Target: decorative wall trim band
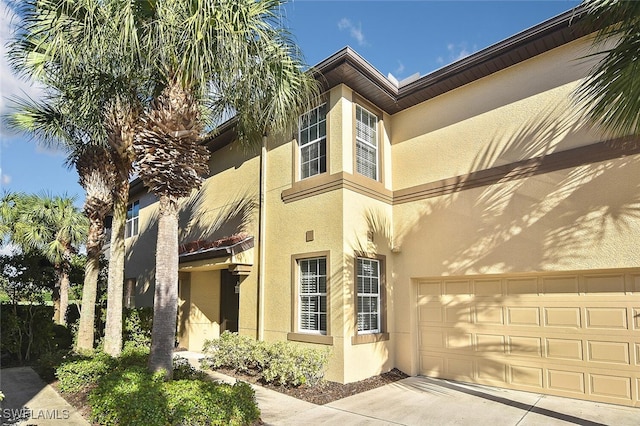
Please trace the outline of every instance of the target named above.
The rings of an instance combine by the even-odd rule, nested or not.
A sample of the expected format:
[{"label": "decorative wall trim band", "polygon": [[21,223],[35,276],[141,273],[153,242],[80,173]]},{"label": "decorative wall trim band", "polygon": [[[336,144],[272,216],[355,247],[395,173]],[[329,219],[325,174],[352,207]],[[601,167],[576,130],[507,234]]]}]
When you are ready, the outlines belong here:
[{"label": "decorative wall trim band", "polygon": [[560,170],[617,158],[640,153],[640,140],[619,139],[611,141],[602,142],[563,151],[474,172],[399,190],[393,192],[393,204],[399,204],[451,194],[465,190],[519,179]]},{"label": "decorative wall trim band", "polygon": [[297,182],[289,189],[283,191],[281,197],[284,203],[288,203],[335,190],[347,189],[389,204],[399,204],[432,198],[474,188],[500,183],[579,166],[623,157],[640,153],[640,139],[622,138],[549,154],[538,157],[448,178],[394,191],[387,190],[380,182],[375,182],[363,177],[343,172],[330,175],[328,174],[311,179]]}]

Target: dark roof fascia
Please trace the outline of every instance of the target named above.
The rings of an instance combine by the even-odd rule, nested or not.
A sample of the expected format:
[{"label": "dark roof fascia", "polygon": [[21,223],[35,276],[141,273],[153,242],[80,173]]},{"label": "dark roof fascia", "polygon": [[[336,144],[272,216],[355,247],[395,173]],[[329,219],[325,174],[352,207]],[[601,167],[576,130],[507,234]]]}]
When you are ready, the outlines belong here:
[{"label": "dark roof fascia", "polygon": [[[320,63],[313,70],[315,76],[321,80],[327,90],[342,82],[353,88],[355,84],[344,78],[337,83],[327,84],[332,73],[339,73],[344,76],[349,76],[339,69],[346,64],[371,83],[363,87],[360,83],[360,94],[388,113],[392,114],[511,66],[549,50],[584,36],[590,32],[585,26],[575,25],[584,15],[585,6],[579,6],[462,59],[428,74],[403,86],[397,87],[370,64],[349,47],[344,48]],[[382,92],[388,100],[381,102],[374,99],[381,99]],[[491,62],[492,67],[485,66]]]},{"label": "dark roof fascia", "polygon": [[217,247],[190,253],[184,253],[179,255],[179,263],[210,259],[233,256],[254,247],[254,236],[250,236],[240,241],[228,246]]}]

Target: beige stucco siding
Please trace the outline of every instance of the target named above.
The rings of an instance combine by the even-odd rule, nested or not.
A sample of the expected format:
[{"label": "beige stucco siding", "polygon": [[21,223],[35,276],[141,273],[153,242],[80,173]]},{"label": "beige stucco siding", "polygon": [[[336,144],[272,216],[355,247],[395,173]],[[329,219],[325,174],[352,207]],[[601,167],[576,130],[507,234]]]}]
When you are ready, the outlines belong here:
[{"label": "beige stucco siding", "polygon": [[600,136],[587,128],[571,100],[571,93],[589,68],[590,63],[576,59],[587,54],[588,43],[581,40],[553,50],[481,79],[394,115],[392,119],[393,181],[395,190],[401,189],[469,173],[526,159],[593,143],[600,140]]}]

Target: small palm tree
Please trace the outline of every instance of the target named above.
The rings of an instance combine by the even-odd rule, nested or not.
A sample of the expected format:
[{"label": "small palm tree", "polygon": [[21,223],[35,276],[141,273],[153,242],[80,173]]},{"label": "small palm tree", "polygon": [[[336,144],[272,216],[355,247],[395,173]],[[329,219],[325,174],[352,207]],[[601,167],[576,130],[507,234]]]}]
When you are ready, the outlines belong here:
[{"label": "small palm tree", "polygon": [[602,0],[585,0],[583,4],[586,12],[586,24],[597,30],[593,45],[599,50],[593,56],[602,57],[576,91],[577,100],[584,105],[589,116],[616,136],[640,135],[640,1]]},{"label": "small palm tree", "polygon": [[[68,305],[69,275],[71,268],[72,255],[77,253],[78,247],[86,241],[87,220],[74,205],[75,199],[71,197],[62,196],[22,194],[11,193],[5,195],[1,205],[8,207],[1,209],[4,237],[19,247],[24,253],[38,252],[45,256],[52,264],[57,276],[57,280],[52,297],[54,304],[54,321],[59,324],[66,325],[66,313]],[[5,214],[8,209],[12,213]]]}]

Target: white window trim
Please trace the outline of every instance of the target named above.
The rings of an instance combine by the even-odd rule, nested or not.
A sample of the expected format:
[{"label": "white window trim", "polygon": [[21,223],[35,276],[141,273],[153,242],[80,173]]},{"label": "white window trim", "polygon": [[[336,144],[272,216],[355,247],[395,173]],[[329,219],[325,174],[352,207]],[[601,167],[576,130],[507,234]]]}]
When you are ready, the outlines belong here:
[{"label": "white window trim", "polygon": [[[363,335],[364,334],[377,334],[382,332],[381,327],[382,329],[381,294],[381,267],[379,259],[375,259],[362,257],[357,257],[356,262],[364,261],[363,260],[375,263],[376,267],[377,287],[377,293],[363,293],[357,292],[355,297],[376,297],[377,303],[376,302],[377,323],[375,329],[367,330],[359,330],[356,328],[357,334]],[[358,291],[358,280],[362,277],[368,277],[370,276],[356,275],[356,291]],[[356,303],[357,307],[356,318],[356,324],[357,326],[357,318],[360,314],[360,304]],[[358,269],[356,265],[356,274]]]},{"label": "white window trim", "polygon": [[[317,171],[318,173],[304,177],[302,172],[303,168],[302,149],[310,146],[314,144],[318,144],[318,150],[320,153],[320,144],[324,139],[325,145],[325,170],[327,166],[327,150],[326,119],[326,107],[325,109],[325,115],[323,119],[314,123],[310,123],[307,127],[302,128],[303,117],[311,115],[314,111],[327,106],[326,102],[325,102],[301,115],[298,122],[298,151],[299,175],[301,180],[310,178],[326,172]],[[325,135],[309,141],[303,145],[301,142],[302,138],[301,135],[303,131],[315,124],[319,125],[321,122],[325,122]]]},{"label": "white window trim", "polygon": [[[380,166],[379,155],[378,126],[379,120],[378,116],[360,105],[356,103],[356,139],[356,172],[364,176],[372,179],[377,181],[379,180]],[[373,149],[375,153],[375,177],[368,176],[357,171],[357,143],[362,143]],[[357,117],[358,117],[358,109],[362,110],[362,114],[367,114],[375,119],[375,124],[374,128],[375,134],[375,145],[366,140],[358,137],[357,126],[359,121]]]},{"label": "white window trim", "polygon": [[[327,335],[328,319],[328,307],[327,290],[326,286],[328,285],[327,276],[328,261],[326,256],[319,256],[319,257],[303,258],[297,260],[298,276],[298,283],[297,281],[298,289],[298,328],[297,332],[306,334]],[[303,296],[309,297],[313,297],[317,296],[325,298],[325,329],[314,330],[302,328],[302,302]],[[325,271],[324,275],[317,274],[316,277],[320,277],[324,276],[325,280],[325,292],[307,293],[302,293],[302,263],[314,260],[319,260],[322,259],[325,261]],[[322,322],[319,322],[319,327]],[[323,314],[320,311],[318,313]]]},{"label": "white window trim", "polygon": [[[139,234],[139,213],[140,209],[139,204],[139,199],[127,205],[127,216],[125,226],[125,238],[129,238],[135,236]],[[133,211],[136,204],[138,207],[138,214],[135,216],[133,216]],[[130,209],[132,212],[132,216],[130,219],[128,216]],[[135,227],[135,234],[134,231],[134,225]]]}]

